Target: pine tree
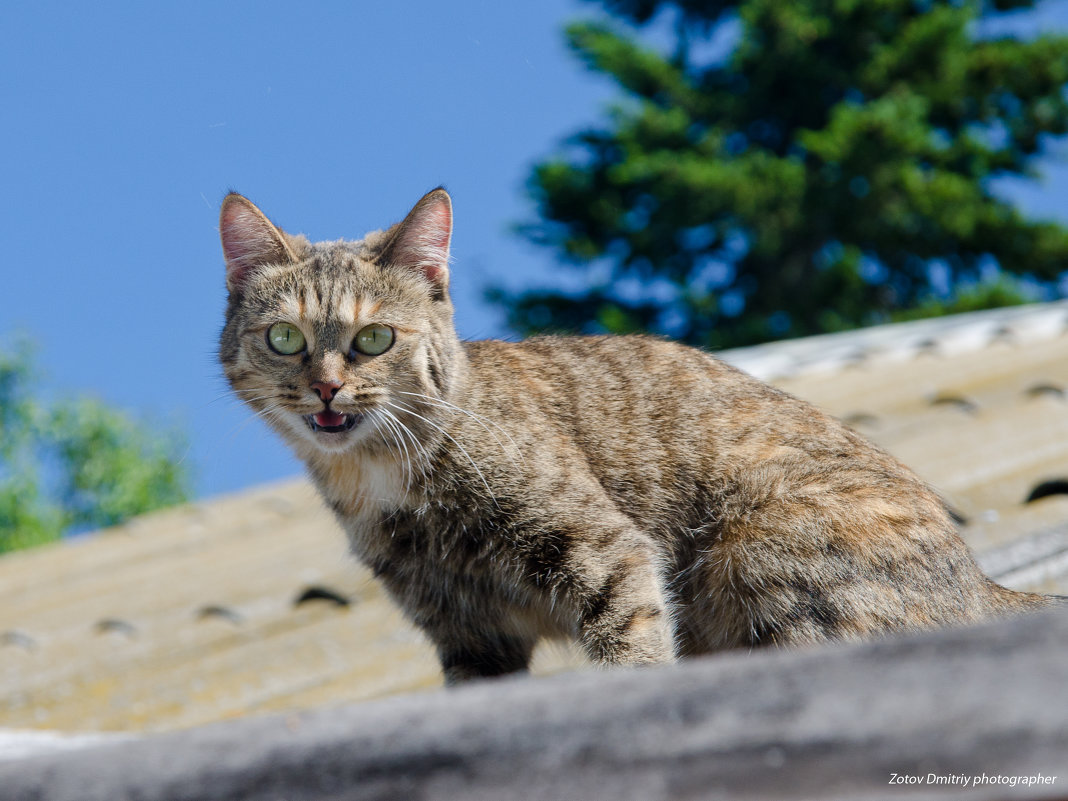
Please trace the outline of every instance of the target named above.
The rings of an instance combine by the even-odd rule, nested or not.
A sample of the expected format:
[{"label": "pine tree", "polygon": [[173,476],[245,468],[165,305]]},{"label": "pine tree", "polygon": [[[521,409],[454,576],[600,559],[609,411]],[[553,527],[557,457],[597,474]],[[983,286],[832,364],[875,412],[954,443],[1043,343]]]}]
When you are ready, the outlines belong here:
[{"label": "pine tree", "polygon": [[[1019,301],[1022,286],[1051,289],[1068,264],[1068,231],[1053,223],[1031,221],[990,190],[994,176],[1030,175],[1052,136],[1068,133],[1068,37],[1043,35],[1029,41],[975,35],[976,24],[987,15],[1034,5],[1026,0],[940,2],[936,0],[676,0],[601,0],[624,23],[583,22],[567,28],[568,44],[590,69],[612,76],[626,93],[602,126],[576,133],[559,155],[536,165],[528,183],[541,219],[521,227],[527,237],[556,249],[567,261],[589,273],[591,287],[581,294],[535,290],[515,296],[493,290],[517,330],[659,331],[705,347],[719,348],[872,324],[918,308],[937,314],[941,289],[964,288],[970,307]],[[674,13],[674,45],[669,55],[640,43],[636,28]],[[703,46],[723,24],[737,26],[737,42],[725,59],[702,59]]]}]

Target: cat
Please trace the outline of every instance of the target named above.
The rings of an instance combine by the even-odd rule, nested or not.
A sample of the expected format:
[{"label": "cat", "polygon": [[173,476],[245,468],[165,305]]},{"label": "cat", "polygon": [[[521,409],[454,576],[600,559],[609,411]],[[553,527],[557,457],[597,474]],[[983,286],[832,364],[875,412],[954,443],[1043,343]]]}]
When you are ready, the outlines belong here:
[{"label": "cat", "polygon": [[829,415],[694,348],[649,336],[543,336],[520,342],[462,341],[456,336],[448,287],[453,214],[451,198],[441,187],[423,197],[402,222],[357,241],[315,242],[283,232],[246,198],[231,192],[221,206],[220,229],[229,295],[219,353],[232,388],[291,446],[347,534],[353,551],[435,646],[447,684],[524,670],[542,637],[575,637],[592,660],[603,665],[660,663],[723,649],[805,644],[971,621],[1050,605],[1051,597],[1012,591],[993,582],[979,570],[939,495],[902,464]]}]

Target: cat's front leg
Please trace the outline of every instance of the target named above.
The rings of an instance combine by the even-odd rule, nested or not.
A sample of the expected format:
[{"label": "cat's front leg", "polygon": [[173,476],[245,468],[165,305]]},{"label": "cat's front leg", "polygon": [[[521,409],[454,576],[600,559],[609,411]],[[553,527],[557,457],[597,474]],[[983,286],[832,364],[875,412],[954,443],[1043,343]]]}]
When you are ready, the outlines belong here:
[{"label": "cat's front leg", "polygon": [[373,571],[408,617],[434,644],[446,684],[453,685],[472,679],[489,678],[527,670],[536,642],[534,632],[523,633],[514,626],[506,626],[507,610],[491,590],[491,583],[472,581],[471,577],[448,572],[436,564],[424,572],[411,572],[397,567],[403,560],[382,559],[372,560]]},{"label": "cat's front leg", "polygon": [[582,600],[579,615],[582,644],[590,657],[604,664],[645,664],[671,662],[675,659],[673,628],[654,553],[636,543],[630,552],[620,557],[610,568],[596,587],[590,586]]},{"label": "cat's front leg", "polygon": [[675,660],[674,628],[664,584],[660,553],[651,539],[629,526],[610,518],[603,518],[605,529],[590,532],[587,521],[581,534],[562,530],[544,536],[533,548],[532,560],[544,570],[542,582],[554,586],[554,594],[566,604],[578,631],[582,646],[592,660],[607,665],[666,663]]},{"label": "cat's front leg", "polygon": [[472,628],[462,631],[457,630],[429,632],[435,641],[446,684],[453,685],[473,679],[487,678],[527,671],[534,646],[534,640],[480,628]]}]

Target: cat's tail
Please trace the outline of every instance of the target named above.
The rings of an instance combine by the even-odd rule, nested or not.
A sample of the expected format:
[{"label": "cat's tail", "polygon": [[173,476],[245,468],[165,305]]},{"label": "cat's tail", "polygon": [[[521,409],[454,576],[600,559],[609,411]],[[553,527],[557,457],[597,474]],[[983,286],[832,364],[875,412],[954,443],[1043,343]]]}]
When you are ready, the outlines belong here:
[{"label": "cat's tail", "polygon": [[1052,607],[1068,607],[1068,595],[1045,594],[1012,590],[988,579],[994,600],[994,610],[1006,613],[1024,612]]}]

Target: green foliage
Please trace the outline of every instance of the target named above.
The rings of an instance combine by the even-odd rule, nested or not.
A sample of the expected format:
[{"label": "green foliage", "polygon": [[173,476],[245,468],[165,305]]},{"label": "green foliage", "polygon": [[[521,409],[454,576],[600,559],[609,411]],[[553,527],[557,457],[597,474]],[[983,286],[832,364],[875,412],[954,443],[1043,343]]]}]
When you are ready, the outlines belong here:
[{"label": "green foliage", "polygon": [[[990,3],[907,0],[679,0],[602,0],[608,9],[631,23],[644,24],[669,8],[675,13],[675,46],[669,56],[642,45],[631,29],[587,21],[567,28],[569,45],[591,70],[612,75],[626,94],[601,127],[575,133],[561,153],[535,166],[528,184],[541,219],[520,228],[530,239],[556,249],[574,269],[587,269],[592,286],[578,295],[543,289],[516,295],[493,289],[489,297],[507,307],[516,330],[623,331],[652,329],[713,349],[854,327],[892,319],[910,309],[935,314],[956,307],[952,297],[939,300],[930,265],[940,265],[950,286],[981,285],[991,266],[1049,290],[1068,263],[1068,231],[1056,224],[1030,221],[990,191],[990,178],[1029,174],[1050,136],[1068,133],[1068,37],[1045,35],[1027,42],[1009,38],[975,39],[970,33],[983,12],[1032,6],[1024,0]],[[726,59],[708,64],[691,55],[695,45],[732,17],[740,27],[740,39]],[[989,291],[968,301],[1001,304],[1011,298]]]},{"label": "green foliage", "polygon": [[952,297],[947,299],[929,298],[912,308],[895,312],[891,315],[893,321],[905,321],[1019,305],[1034,300],[1024,288],[1007,276],[1000,276],[999,278],[982,282],[978,284],[959,287]]},{"label": "green foliage", "polygon": [[154,432],[122,412],[86,397],[68,398],[50,405],[40,400],[29,350],[24,344],[10,354],[0,353],[0,553],[56,540],[66,531],[114,525],[135,515],[188,500],[190,479],[180,461],[181,440],[174,432]]}]

